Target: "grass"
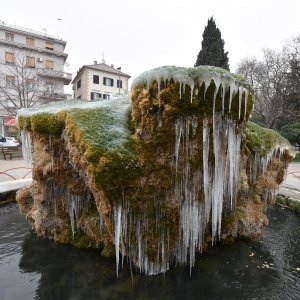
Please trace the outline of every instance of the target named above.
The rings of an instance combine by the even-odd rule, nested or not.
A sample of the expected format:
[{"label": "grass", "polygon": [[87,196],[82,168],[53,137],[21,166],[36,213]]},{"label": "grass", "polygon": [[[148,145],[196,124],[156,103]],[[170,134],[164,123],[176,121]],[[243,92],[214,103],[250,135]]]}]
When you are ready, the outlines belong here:
[{"label": "grass", "polygon": [[281,194],[278,194],[276,198],[276,203],[283,206],[287,207],[296,212],[299,212],[300,214],[300,201],[298,200],[292,199],[288,197]]}]

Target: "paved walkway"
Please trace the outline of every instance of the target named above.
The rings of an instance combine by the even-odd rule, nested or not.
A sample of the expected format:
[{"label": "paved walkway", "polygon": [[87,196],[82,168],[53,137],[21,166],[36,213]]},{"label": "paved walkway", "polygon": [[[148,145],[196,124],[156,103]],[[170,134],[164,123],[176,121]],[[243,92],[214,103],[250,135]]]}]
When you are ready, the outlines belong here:
[{"label": "paved walkway", "polygon": [[23,159],[24,158],[13,158],[12,160],[8,160],[0,159],[0,183],[3,182],[27,178],[31,178],[32,177],[31,168],[28,168],[25,163]]},{"label": "paved walkway", "polygon": [[13,158],[12,160],[8,160],[0,159],[0,194],[8,192],[17,190],[22,187],[31,183],[32,181],[32,173],[31,168],[27,167],[23,159],[21,158]]},{"label": "paved walkway", "polygon": [[286,179],[281,186],[280,190],[279,188],[279,193],[289,197],[300,201],[300,162],[296,163],[291,163],[288,168],[287,172],[287,176]]}]

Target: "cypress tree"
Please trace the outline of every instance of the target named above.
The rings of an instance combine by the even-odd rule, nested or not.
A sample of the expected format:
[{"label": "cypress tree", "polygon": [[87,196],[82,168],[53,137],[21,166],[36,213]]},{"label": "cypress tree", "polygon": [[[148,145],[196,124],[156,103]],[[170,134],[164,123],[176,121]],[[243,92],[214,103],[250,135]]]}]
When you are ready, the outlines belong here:
[{"label": "cypress tree", "polygon": [[229,70],[229,63],[228,52],[224,52],[224,41],[221,37],[221,33],[217,26],[212,16],[208,21],[208,23],[204,30],[202,37],[203,37],[202,44],[202,48],[198,55],[196,60],[195,67],[202,65],[207,65],[219,67]]}]

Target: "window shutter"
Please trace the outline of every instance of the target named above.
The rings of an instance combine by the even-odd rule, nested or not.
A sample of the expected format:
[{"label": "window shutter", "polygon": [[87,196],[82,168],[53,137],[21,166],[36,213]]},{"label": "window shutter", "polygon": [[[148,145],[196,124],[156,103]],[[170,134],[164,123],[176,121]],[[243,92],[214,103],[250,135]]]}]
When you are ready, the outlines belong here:
[{"label": "window shutter", "polygon": [[49,69],[53,70],[54,68],[54,61],[46,60],[46,68]]},{"label": "window shutter", "polygon": [[27,56],[26,59],[26,65],[29,67],[35,68],[35,59],[36,58]]},{"label": "window shutter", "polygon": [[35,39],[27,37],[26,38],[26,44],[29,46],[34,46],[35,42]]},{"label": "window shutter", "polygon": [[54,47],[53,43],[49,42],[46,42],[46,49],[50,50],[54,50]]},{"label": "window shutter", "polygon": [[14,63],[15,61],[14,53],[12,53],[6,52],[5,55],[5,62],[8,63]]}]

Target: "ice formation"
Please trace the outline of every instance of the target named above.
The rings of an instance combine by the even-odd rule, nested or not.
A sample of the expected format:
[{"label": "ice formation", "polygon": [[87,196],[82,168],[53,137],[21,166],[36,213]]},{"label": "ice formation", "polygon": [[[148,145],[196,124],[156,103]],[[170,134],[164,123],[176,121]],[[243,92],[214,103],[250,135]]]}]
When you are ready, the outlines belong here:
[{"label": "ice formation", "polygon": [[31,136],[30,132],[24,129],[22,130],[21,131],[22,150],[22,152],[25,163],[27,167],[32,167],[32,149],[31,140]]},{"label": "ice formation", "polygon": [[[196,252],[203,250],[203,243],[209,237],[213,245],[221,238],[223,217],[228,214],[234,214],[239,196],[240,174],[241,168],[245,168],[241,162],[241,146],[245,126],[254,97],[252,87],[240,77],[219,68],[209,67],[186,68],[167,66],[143,73],[132,83],[132,92],[142,89],[132,106],[132,131],[128,129],[128,112],[131,107],[130,100],[126,97],[95,102],[73,101],[62,102],[55,106],[49,105],[33,110],[20,110],[19,115],[27,118],[39,114],[56,114],[62,111],[71,112],[75,109],[101,109],[104,113],[99,115],[104,119],[97,128],[100,138],[95,140],[88,129],[84,133],[90,145],[98,147],[100,155],[94,165],[87,163],[72,149],[68,148],[69,156],[65,157],[53,146],[54,138],[51,134],[47,135],[47,154],[51,155],[50,171],[54,173],[58,170],[54,157],[60,159],[60,163],[72,166],[78,177],[71,177],[75,182],[79,177],[87,188],[77,193],[68,189],[67,185],[57,184],[54,180],[42,178],[47,184],[47,206],[51,208],[56,217],[60,199],[64,212],[67,217],[73,238],[76,238],[77,226],[83,215],[88,215],[91,201],[98,201],[94,207],[98,221],[96,229],[105,242],[115,244],[116,276],[125,256],[141,272],[150,275],[166,272],[171,262],[186,264],[193,268]],[[249,185],[253,186],[259,175],[264,174],[274,157],[281,158],[286,150],[286,145],[280,143],[265,155],[254,152],[249,155],[247,168]],[[185,101],[192,109],[165,116],[171,111],[159,94],[169,85],[179,86],[175,101]],[[104,165],[108,171],[111,163],[115,175],[119,176],[119,170],[123,177],[119,189],[110,190],[111,186],[101,186],[100,176],[110,175],[97,172],[95,178],[91,170],[99,172]],[[24,157],[29,164],[32,160],[31,155],[30,133],[23,128],[22,133]],[[128,159],[140,168],[151,161],[154,165],[151,173],[146,167],[136,180],[134,171],[129,171]],[[165,138],[169,140],[156,152],[156,145],[150,142],[166,132],[170,135]],[[157,92],[154,97],[158,107],[154,107],[154,100],[145,91],[149,90],[153,83],[157,82]],[[124,146],[132,137],[134,141],[133,146],[138,145],[132,153],[123,151]],[[265,199],[275,196],[275,191],[268,189],[261,198]],[[169,185],[158,178],[164,171],[166,167]],[[66,137],[62,132],[60,139],[70,142],[73,137]],[[84,131],[91,124],[80,124],[80,130]],[[87,153],[79,153],[83,158]],[[199,106],[203,111],[196,110]],[[201,89],[203,95],[198,94]],[[153,151],[147,152],[150,147]],[[135,135],[130,134],[135,130]]]},{"label": "ice formation", "polygon": [[[214,95],[212,100],[215,101],[218,92],[221,86],[223,105],[223,113],[224,111],[224,99],[226,92],[229,92],[229,105],[228,110],[231,111],[232,101],[233,97],[239,92],[239,119],[241,115],[241,103],[244,94],[244,101],[247,105],[247,101],[249,93],[253,94],[253,90],[247,81],[238,75],[226,71],[218,67],[206,66],[201,66],[194,68],[188,68],[172,66],[163,66],[143,73],[134,80],[131,87],[132,90],[139,86],[146,85],[147,89],[152,82],[156,81],[158,85],[158,92],[160,92],[160,83],[163,82],[166,84],[172,80],[179,83],[179,93],[181,99],[181,90],[185,91],[185,86],[189,86],[191,90],[190,98],[192,103],[194,90],[196,85],[200,87],[204,84],[204,95],[213,80],[215,87]],[[246,104],[245,108],[244,121],[246,118]]]}]

